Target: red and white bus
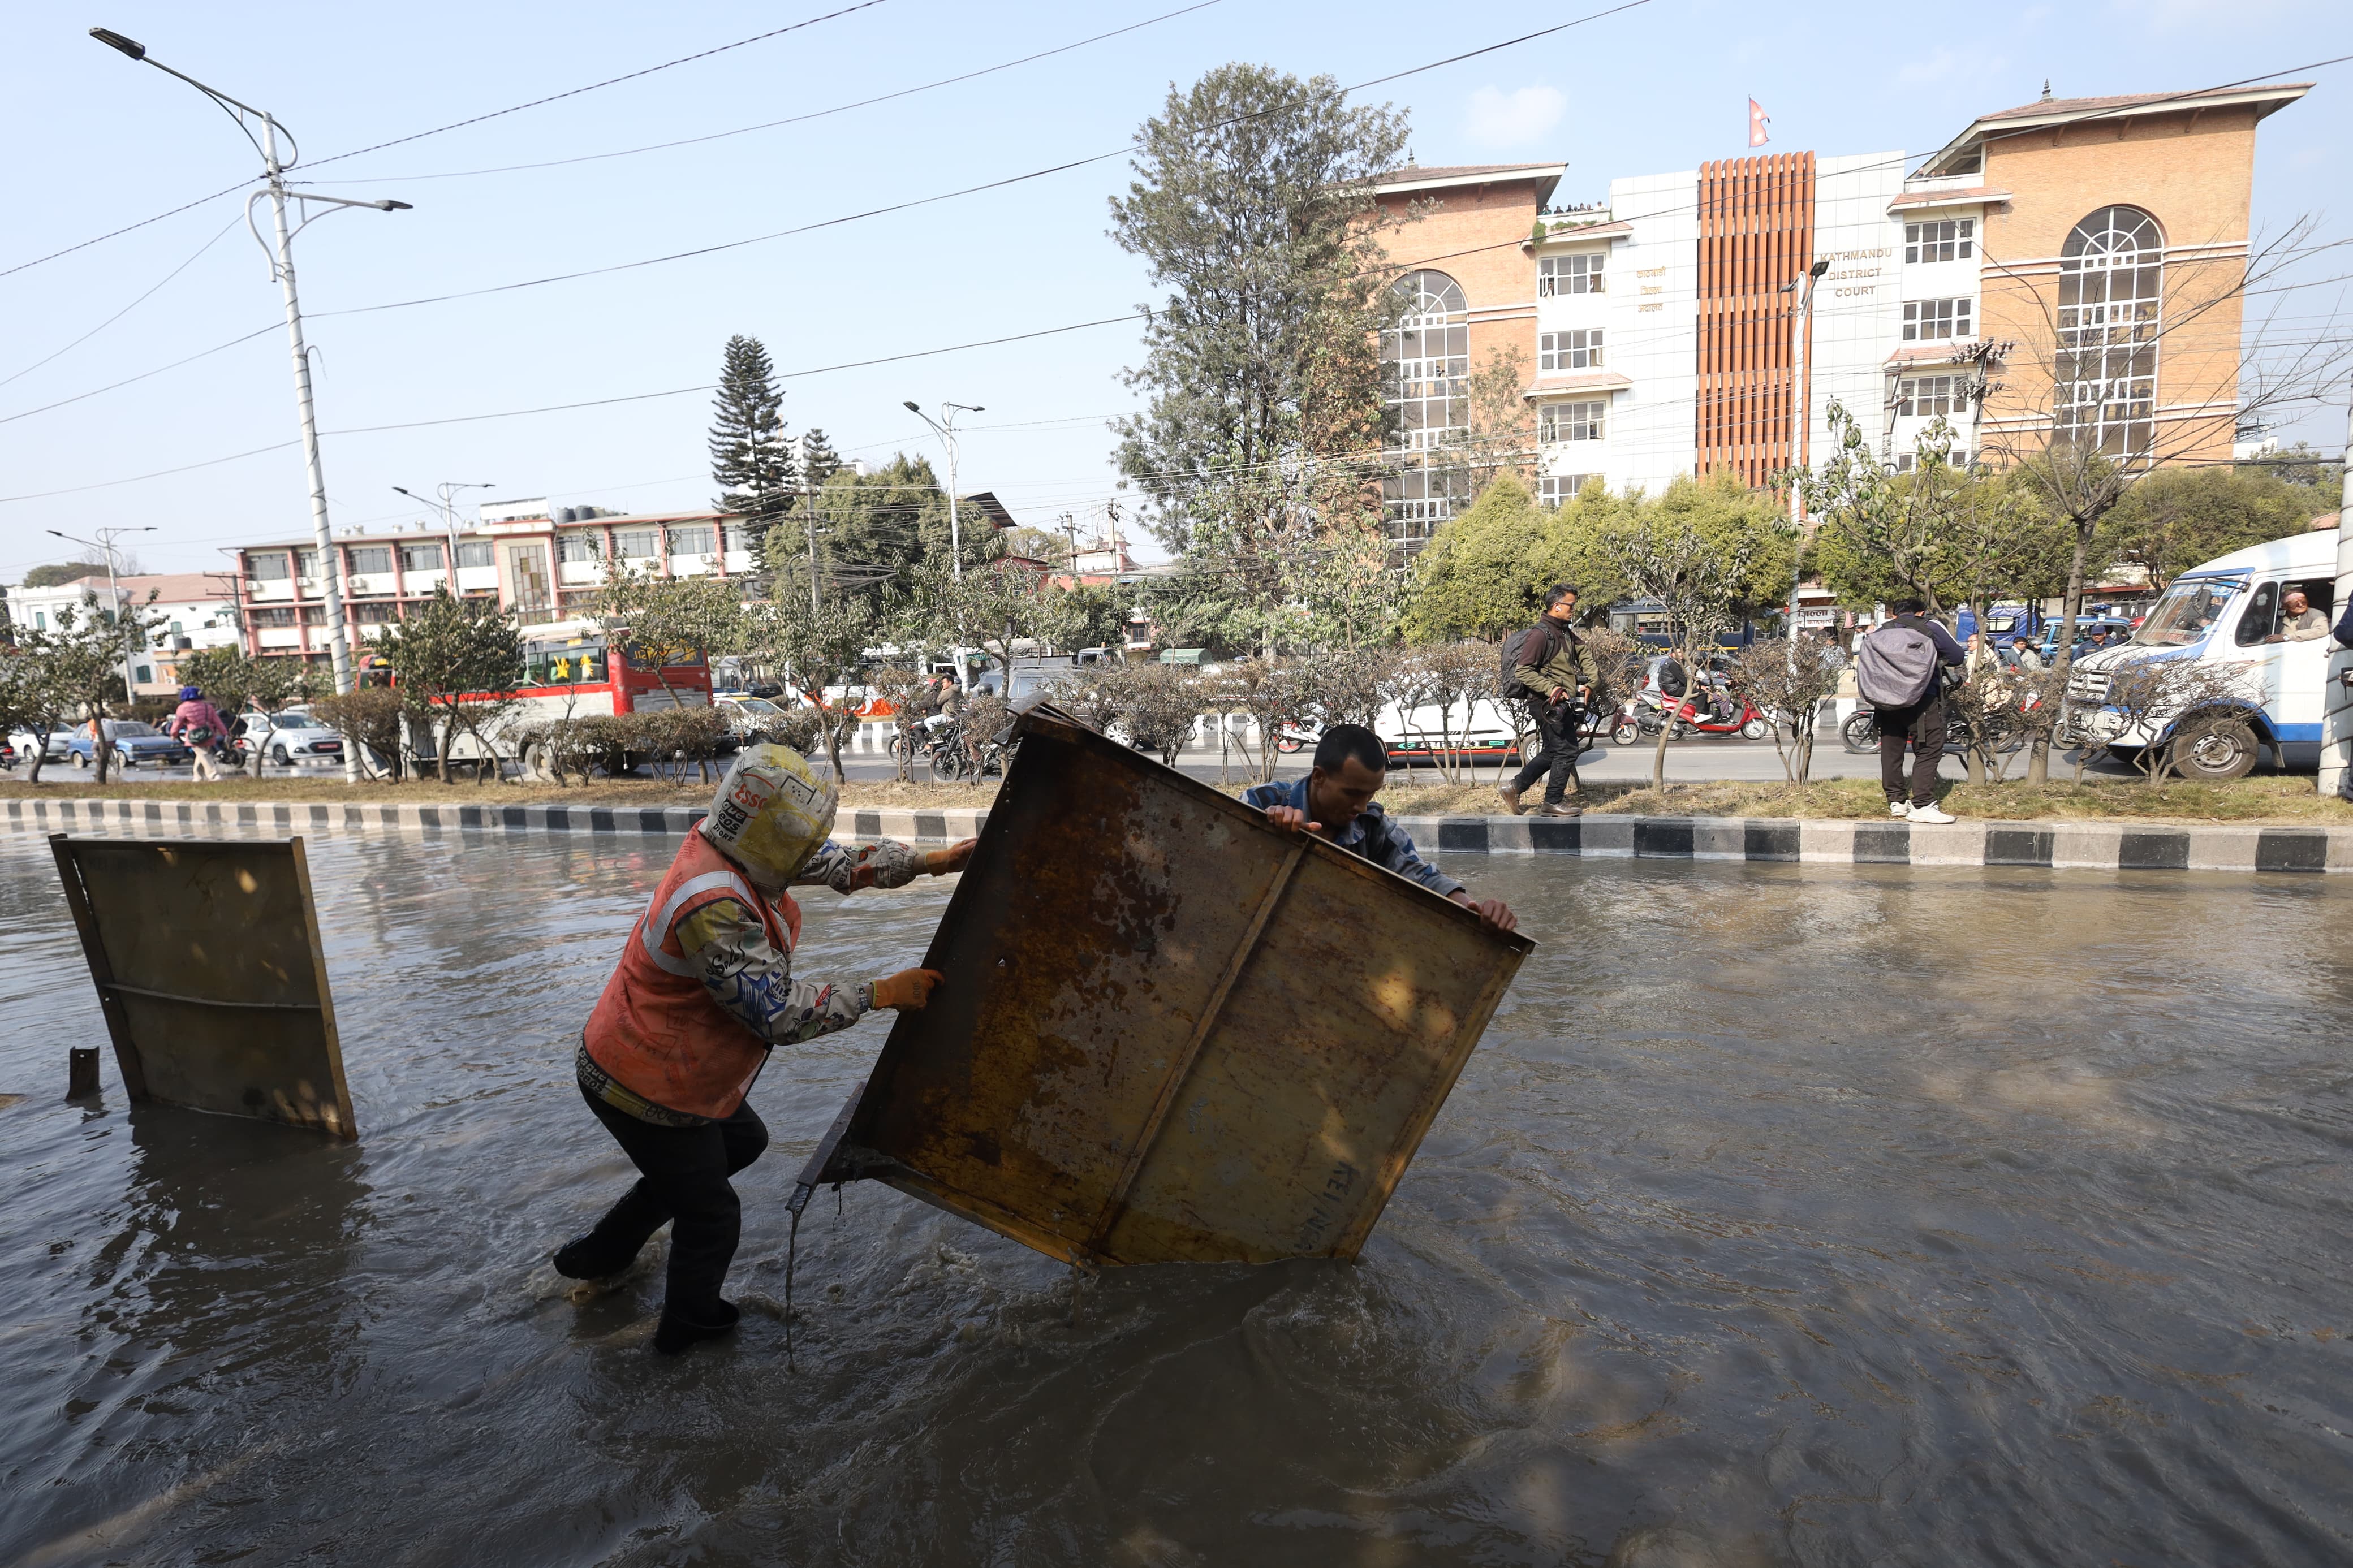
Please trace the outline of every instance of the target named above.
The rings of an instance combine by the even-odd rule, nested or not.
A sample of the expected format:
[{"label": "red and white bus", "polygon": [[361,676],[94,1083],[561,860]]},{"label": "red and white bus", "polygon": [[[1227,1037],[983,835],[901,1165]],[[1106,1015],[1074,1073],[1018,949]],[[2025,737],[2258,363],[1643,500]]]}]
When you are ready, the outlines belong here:
[{"label": "red and white bus", "polygon": [[[607,637],[592,623],[565,622],[525,628],[523,683],[513,693],[521,702],[491,732],[493,750],[502,759],[517,755],[512,740],[530,727],[554,720],[619,715],[670,707],[711,707],[712,685],[708,660],[699,650],[678,650],[660,656],[624,645],[617,657]],[[452,742],[452,760],[475,760],[481,750],[470,731]]]}]

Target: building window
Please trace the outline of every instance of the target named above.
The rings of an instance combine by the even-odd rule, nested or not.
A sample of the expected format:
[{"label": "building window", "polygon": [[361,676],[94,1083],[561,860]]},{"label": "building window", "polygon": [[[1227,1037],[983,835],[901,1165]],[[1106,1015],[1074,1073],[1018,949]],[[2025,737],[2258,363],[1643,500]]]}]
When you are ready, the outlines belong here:
[{"label": "building window", "polygon": [[322,626],[325,625],[326,618],[324,605],[311,605],[301,607],[301,624],[306,626]]},{"label": "building window", "polygon": [[1543,405],[1539,409],[1538,436],[1540,443],[1546,444],[1567,441],[1597,441],[1603,438],[1606,404],[1599,400]]},{"label": "building window", "polygon": [[1549,372],[1603,368],[1604,363],[1604,331],[1599,329],[1540,334],[1539,370]]},{"label": "building window", "polygon": [[1442,273],[1426,270],[1408,274],[1396,287],[1406,306],[1398,326],[1384,336],[1384,358],[1388,379],[1388,400],[1398,415],[1398,445],[1412,450],[1428,450],[1450,444],[1468,427],[1468,345],[1467,304],[1460,286]]},{"label": "building window", "polygon": [[728,552],[748,552],[751,547],[747,528],[743,523],[728,523],[722,526],[723,550]]},{"label": "building window", "polygon": [[2137,208],[2120,205],[2103,208],[2077,225],[2064,246],[2061,266],[2054,397],[2054,437],[2088,446],[2101,454],[2123,458],[2147,457],[2153,445],[2158,345],[2161,314],[2163,237],[2153,217]]},{"label": "building window", "polygon": [[296,575],[303,581],[315,581],[319,574],[319,554],[316,549],[302,549],[295,552]]},{"label": "building window", "polygon": [[388,602],[370,602],[353,605],[351,617],[354,623],[364,626],[389,624],[396,619],[396,605]]},{"label": "building window", "polygon": [[1538,498],[1543,504],[1553,506],[1564,504],[1580,494],[1585,486],[1598,476],[1590,474],[1541,475],[1538,480]]},{"label": "building window", "polygon": [[1968,298],[1906,301],[1904,307],[1903,341],[1915,341],[1929,342],[1969,339],[1973,334],[1971,321],[1973,302]]},{"label": "building window", "polygon": [[708,526],[672,528],[669,533],[669,553],[674,557],[700,558],[713,553],[714,531]]},{"label": "building window", "polygon": [[45,612],[36,611],[33,616],[34,629],[43,631],[47,630]]},{"label": "building window", "polygon": [[457,564],[461,569],[494,566],[493,546],[490,541],[461,541],[457,547]]},{"label": "building window", "polygon": [[290,627],[296,624],[296,611],[290,606],[257,607],[252,613],[256,625],[264,627]]},{"label": "building window", "polygon": [[657,531],[651,527],[615,531],[613,537],[615,554],[620,560],[634,560],[651,559],[657,554]]},{"label": "building window", "polygon": [[600,558],[600,550],[596,534],[592,531],[567,531],[557,534],[558,558],[562,563],[593,563]]},{"label": "building window", "polygon": [[1538,264],[1538,295],[1544,297],[1603,293],[1605,280],[1606,251],[1566,256],[1540,257]]},{"label": "building window", "polygon": [[1905,225],[1905,263],[1932,263],[1973,258],[1975,219],[1966,218],[1956,220],[1926,221]]},{"label": "building window", "polygon": [[248,579],[257,582],[282,582],[288,577],[288,557],[284,554],[272,552],[248,556],[247,569]]},{"label": "building window", "polygon": [[443,563],[443,546],[438,542],[405,544],[400,546],[401,567],[404,572],[428,572],[441,570]]},{"label": "building window", "polygon": [[349,570],[354,575],[387,574],[390,569],[390,548],[384,546],[353,548],[348,552]]},{"label": "building window", "polygon": [[1385,477],[1383,489],[1388,534],[1392,543],[1402,555],[1417,552],[1435,531],[1468,503],[1471,491],[1470,475],[1461,468],[1431,467],[1420,459],[1409,458],[1401,468]]},{"label": "building window", "polygon": [[1895,413],[1898,417],[1949,416],[1965,408],[1965,394],[1957,394],[1956,384],[1966,379],[1950,375],[1905,378],[1899,384]]},{"label": "building window", "polygon": [[134,684],[152,684],[154,679],[153,666],[141,665],[134,668]]}]

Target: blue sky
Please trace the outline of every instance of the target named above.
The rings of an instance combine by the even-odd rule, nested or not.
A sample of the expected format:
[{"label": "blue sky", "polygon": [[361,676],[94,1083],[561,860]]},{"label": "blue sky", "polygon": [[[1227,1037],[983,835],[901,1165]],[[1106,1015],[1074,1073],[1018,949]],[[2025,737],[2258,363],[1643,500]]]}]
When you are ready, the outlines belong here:
[{"label": "blue sky", "polygon": [[[414,202],[414,212],[332,214],[297,242],[322,428],[337,432],[709,384],[730,332],[758,334],[786,374],[1120,316],[1148,296],[1140,268],[1105,238],[1106,199],[1127,177],[1118,158],[1001,189],[660,266],[399,310],[334,312],[593,268],[835,218],[1119,149],[1175,82],[1236,58],[1356,83],[1514,37],[1600,7],[1222,0],[1113,39],[895,101],[668,151],[508,173],[425,178],[628,149],[813,112],[1007,61],[1175,11],[1188,0],[1006,7],[886,0],[849,15],[601,90],[317,169],[323,191]],[[2205,87],[2353,51],[2342,5],[2262,0],[1883,12],[1654,0],[1620,15],[1372,89],[1411,113],[1420,163],[1566,159],[1560,201],[1599,198],[1611,179],[1743,153],[1748,96],[1765,103],[1778,150],[1929,152],[1979,113],[2036,98]],[[257,161],[234,126],[194,91],[87,38],[91,25],[139,37],[159,58],[277,114],[313,160],[599,80],[819,15],[844,0],[775,4],[206,7],[117,0],[102,5],[18,4],[0,26],[0,109],[10,137],[0,269],[149,216],[246,177]],[[294,447],[130,484],[104,483],[292,440],[293,400],[277,291],[230,196],[1,279],[0,497],[72,492],[0,503],[0,582],[71,552],[42,531],[153,524],[134,546],[149,570],[211,569],[234,543],[309,531],[301,454]],[[1103,421],[1129,405],[1119,372],[1137,359],[1135,329],[1123,324],[787,381],[786,417],[869,458],[927,447],[902,399],[985,404],[964,447],[964,488],[996,489],[1026,521],[1095,513],[1116,491]],[[329,437],[323,459],[336,522],[388,527],[423,515],[389,487],[494,479],[496,494],[652,510],[707,502],[704,394],[545,415]],[[2337,152],[2353,142],[2353,66],[2337,66],[2261,132],[2254,217],[2266,233],[2312,213],[2329,239],[2353,235]],[[2290,296],[2314,330],[2340,331],[2348,296],[2335,284]],[[252,340],[118,390],[11,418],[257,331]],[[2335,450],[2343,410],[2317,411],[2292,432]],[[2326,256],[2306,276],[2353,271]]]}]

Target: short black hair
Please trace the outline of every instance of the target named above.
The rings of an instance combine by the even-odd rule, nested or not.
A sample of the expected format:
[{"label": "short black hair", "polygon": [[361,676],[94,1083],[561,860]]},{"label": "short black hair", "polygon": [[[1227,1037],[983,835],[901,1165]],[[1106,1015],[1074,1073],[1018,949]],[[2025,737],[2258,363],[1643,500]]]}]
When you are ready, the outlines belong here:
[{"label": "short black hair", "polygon": [[1352,757],[1372,772],[1386,772],[1388,760],[1386,746],[1373,731],[1362,725],[1345,723],[1326,729],[1320,739],[1314,755],[1314,766],[1329,773],[1336,773]]},{"label": "short black hair", "polygon": [[1582,598],[1581,591],[1577,586],[1564,583],[1552,585],[1547,591],[1545,597],[1545,607],[1548,610],[1553,607],[1564,597]]},{"label": "short black hair", "polygon": [[1926,602],[1916,596],[1890,601],[1888,607],[1893,615],[1916,615],[1925,613]]}]

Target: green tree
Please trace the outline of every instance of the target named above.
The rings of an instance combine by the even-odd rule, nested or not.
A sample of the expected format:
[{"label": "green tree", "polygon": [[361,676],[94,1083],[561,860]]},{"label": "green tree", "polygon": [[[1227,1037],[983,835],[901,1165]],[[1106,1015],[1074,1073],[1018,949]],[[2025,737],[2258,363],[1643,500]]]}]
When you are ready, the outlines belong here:
[{"label": "green tree", "polygon": [[7,731],[25,731],[34,739],[28,758],[28,782],[38,783],[50,735],[69,723],[70,701],[61,685],[51,632],[20,627],[14,646],[0,647],[0,722]]},{"label": "green tree", "polygon": [[[376,645],[396,673],[398,691],[438,730],[438,767],[440,783],[449,784],[455,740],[461,732],[472,735],[483,764],[495,761],[492,736],[499,723],[515,710],[523,666],[522,637],[513,616],[481,600],[459,600],[438,586],[433,597],[381,635]],[[485,782],[496,768],[478,764],[476,780]]]},{"label": "green tree", "polygon": [[770,601],[754,606],[745,615],[743,636],[745,648],[776,672],[818,714],[818,733],[836,779],[843,777],[839,749],[857,721],[863,697],[860,676],[864,652],[878,639],[874,608],[863,598],[848,595],[824,596],[814,610],[799,594],[781,593]]},{"label": "green tree", "polygon": [[1269,647],[1298,553],[1314,549],[1324,526],[1368,507],[1365,471],[1344,459],[1378,447],[1384,427],[1378,341],[1398,307],[1382,271],[1378,236],[1388,221],[1374,202],[1370,180],[1397,163],[1407,143],[1407,119],[1388,107],[1350,108],[1330,78],[1303,81],[1267,68],[1233,63],[1210,71],[1186,91],[1172,88],[1162,112],[1136,132],[1130,190],[1111,202],[1113,240],[1145,260],[1166,301],[1147,310],[1145,363],[1126,378],[1149,395],[1148,409],[1119,423],[1121,468],[1157,503],[1154,531],[1198,574],[1200,586],[1238,602],[1222,635]]},{"label": "green tree", "polygon": [[1493,640],[1533,623],[1540,607],[1549,520],[1517,477],[1507,473],[1495,478],[1472,506],[1438,529],[1412,565],[1412,600],[1403,621],[1407,638],[1415,644],[1450,642],[1467,637]]},{"label": "green tree", "polygon": [[2095,556],[2126,562],[2145,570],[2153,589],[2160,590],[2181,573],[2224,553],[2305,531],[2314,516],[2334,506],[2310,486],[2289,482],[2253,467],[2216,467],[2161,468],[2139,480],[2101,521]]},{"label": "green tree", "polygon": [[617,563],[609,563],[589,611],[607,637],[610,656],[649,664],[673,707],[683,700],[670,678],[670,669],[747,648],[748,626],[739,584],[729,579],[708,574],[673,577],[628,571]]},{"label": "green tree", "polygon": [[[312,668],[301,658],[282,656],[254,658],[237,646],[198,649],[182,659],[179,668],[183,683],[197,687],[233,724],[237,714],[250,703],[265,717],[304,697],[315,694],[318,683]],[[252,736],[246,764],[256,778],[261,775],[273,727],[265,722],[262,732]]]},{"label": "green tree", "polygon": [[708,444],[713,480],[722,491],[712,504],[717,510],[743,515],[749,536],[759,541],[792,510],[797,499],[793,447],[786,439],[780,414],[782,397],[767,352],[758,339],[737,334],[726,342]]}]

